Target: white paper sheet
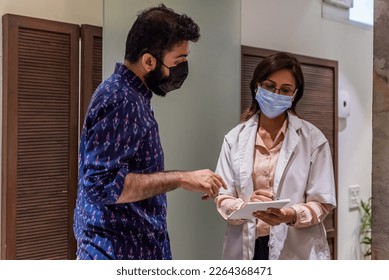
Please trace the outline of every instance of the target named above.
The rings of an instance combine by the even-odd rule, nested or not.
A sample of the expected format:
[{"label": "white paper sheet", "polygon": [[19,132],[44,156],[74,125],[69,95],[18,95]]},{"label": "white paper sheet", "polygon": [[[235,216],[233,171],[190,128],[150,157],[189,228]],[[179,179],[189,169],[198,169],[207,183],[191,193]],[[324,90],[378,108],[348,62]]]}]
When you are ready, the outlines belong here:
[{"label": "white paper sheet", "polygon": [[252,213],[258,211],[265,211],[269,208],[281,208],[290,202],[290,199],[281,199],[283,200],[278,200],[263,202],[248,202],[243,206],[239,209],[229,215],[228,219],[248,219],[253,218],[253,217]]}]

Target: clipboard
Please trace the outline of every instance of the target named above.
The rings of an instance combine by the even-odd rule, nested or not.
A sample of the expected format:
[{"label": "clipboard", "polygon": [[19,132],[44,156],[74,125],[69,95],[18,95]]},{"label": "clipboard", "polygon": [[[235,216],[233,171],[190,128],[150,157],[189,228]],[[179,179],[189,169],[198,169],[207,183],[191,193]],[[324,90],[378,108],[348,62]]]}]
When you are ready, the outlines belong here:
[{"label": "clipboard", "polygon": [[248,202],[245,204],[239,209],[235,211],[229,215],[228,219],[249,219],[253,218],[253,217],[252,213],[258,211],[265,211],[269,208],[281,208],[286,205],[290,202],[290,199],[283,199],[279,200],[270,201],[262,202]]}]

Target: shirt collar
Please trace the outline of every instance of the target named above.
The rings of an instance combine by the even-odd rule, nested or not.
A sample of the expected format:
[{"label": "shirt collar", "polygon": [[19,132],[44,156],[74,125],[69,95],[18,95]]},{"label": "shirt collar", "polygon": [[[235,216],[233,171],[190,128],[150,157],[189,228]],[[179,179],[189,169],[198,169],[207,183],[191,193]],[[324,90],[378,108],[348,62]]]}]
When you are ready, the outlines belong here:
[{"label": "shirt collar", "polygon": [[118,62],[115,66],[115,74],[119,75],[126,79],[129,83],[131,85],[138,90],[139,93],[143,96],[148,99],[151,99],[152,95],[153,95],[151,90],[147,88],[140,78],[122,63]]},{"label": "shirt collar", "polygon": [[[288,122],[288,116],[284,121],[282,125],[275,138],[273,147],[277,146],[279,142],[283,140],[285,136]],[[262,140],[257,131],[256,143],[255,143],[256,145],[266,147]]]}]

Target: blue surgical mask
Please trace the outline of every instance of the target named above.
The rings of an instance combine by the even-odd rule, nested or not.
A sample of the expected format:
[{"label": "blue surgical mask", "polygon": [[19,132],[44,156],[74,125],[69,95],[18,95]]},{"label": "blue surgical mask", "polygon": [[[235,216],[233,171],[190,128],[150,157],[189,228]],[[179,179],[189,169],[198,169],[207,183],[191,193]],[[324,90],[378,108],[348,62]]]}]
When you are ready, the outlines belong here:
[{"label": "blue surgical mask", "polygon": [[274,93],[264,89],[259,86],[255,97],[259,105],[261,112],[266,116],[271,119],[275,118],[284,113],[287,109],[291,108],[294,96],[288,96]]}]

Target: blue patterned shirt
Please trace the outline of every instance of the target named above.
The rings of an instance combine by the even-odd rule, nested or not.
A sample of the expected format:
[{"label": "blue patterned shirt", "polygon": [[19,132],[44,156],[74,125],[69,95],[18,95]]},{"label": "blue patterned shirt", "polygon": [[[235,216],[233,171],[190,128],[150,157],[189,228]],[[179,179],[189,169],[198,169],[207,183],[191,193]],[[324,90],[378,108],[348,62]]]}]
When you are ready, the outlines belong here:
[{"label": "blue patterned shirt", "polygon": [[77,259],[172,259],[166,220],[167,206],[166,194],[162,194],[134,203],[114,204],[122,192],[125,178],[128,173],[152,173],[164,170],[164,157],[159,135],[158,126],[150,103],[152,95],[139,78],[123,64],[117,63],[113,74],[98,87],[92,97],[85,119],[81,135],[79,151],[79,173],[78,194],[74,217],[74,231],[77,242]]}]

